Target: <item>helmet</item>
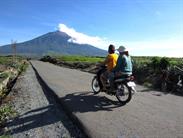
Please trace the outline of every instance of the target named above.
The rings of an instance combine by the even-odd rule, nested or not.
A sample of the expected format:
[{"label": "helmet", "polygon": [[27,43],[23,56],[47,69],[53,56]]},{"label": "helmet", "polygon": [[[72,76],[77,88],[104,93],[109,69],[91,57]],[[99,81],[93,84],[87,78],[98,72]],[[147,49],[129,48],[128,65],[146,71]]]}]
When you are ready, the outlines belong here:
[{"label": "helmet", "polygon": [[128,51],[124,46],[120,46],[117,50],[121,53],[123,52],[127,52]]}]

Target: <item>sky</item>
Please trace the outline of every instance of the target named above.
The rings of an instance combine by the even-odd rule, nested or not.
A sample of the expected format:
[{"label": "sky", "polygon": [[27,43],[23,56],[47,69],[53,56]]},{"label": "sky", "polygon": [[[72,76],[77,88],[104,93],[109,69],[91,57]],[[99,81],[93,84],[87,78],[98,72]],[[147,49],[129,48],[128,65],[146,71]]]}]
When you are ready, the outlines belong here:
[{"label": "sky", "polygon": [[183,57],[183,0],[0,0],[0,46],[11,43],[11,40],[15,40],[18,42],[23,42],[44,34],[58,30],[65,32],[73,38],[67,41],[74,43],[84,43],[91,44],[102,49],[107,50],[109,44],[114,44],[117,48],[121,45],[126,47],[133,56],[158,56],[179,57]]}]

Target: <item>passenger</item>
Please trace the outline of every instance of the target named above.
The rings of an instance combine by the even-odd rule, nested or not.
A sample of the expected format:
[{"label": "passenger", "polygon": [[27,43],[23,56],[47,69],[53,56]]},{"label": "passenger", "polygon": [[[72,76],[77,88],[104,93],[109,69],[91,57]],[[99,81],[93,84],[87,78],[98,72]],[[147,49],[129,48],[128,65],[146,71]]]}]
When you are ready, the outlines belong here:
[{"label": "passenger", "polygon": [[128,51],[124,46],[121,46],[117,49],[119,53],[119,55],[116,66],[112,69],[112,74],[111,72],[109,76],[110,86],[110,91],[113,91],[114,87],[114,78],[117,77],[123,77],[132,75],[132,61]]}]

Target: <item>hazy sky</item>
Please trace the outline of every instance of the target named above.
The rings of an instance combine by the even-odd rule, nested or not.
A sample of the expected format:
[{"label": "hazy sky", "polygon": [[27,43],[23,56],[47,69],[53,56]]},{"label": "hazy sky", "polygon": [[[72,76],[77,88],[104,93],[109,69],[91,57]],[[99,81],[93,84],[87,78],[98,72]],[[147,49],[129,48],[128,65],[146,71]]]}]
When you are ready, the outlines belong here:
[{"label": "hazy sky", "polygon": [[8,44],[13,39],[21,42],[32,39],[40,35],[57,30],[58,29],[67,33],[75,38],[70,42],[79,43],[87,43],[92,44],[100,48],[106,49],[110,43],[114,43],[117,47],[120,45],[125,45],[130,51],[132,55],[169,56],[183,56],[183,0],[0,0],[0,45]]}]

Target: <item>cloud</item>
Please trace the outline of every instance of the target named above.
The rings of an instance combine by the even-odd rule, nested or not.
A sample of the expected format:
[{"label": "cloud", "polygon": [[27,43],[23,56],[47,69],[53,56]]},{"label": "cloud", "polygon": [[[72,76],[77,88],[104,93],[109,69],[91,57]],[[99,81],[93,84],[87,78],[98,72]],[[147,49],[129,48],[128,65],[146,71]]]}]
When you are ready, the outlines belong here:
[{"label": "cloud", "polygon": [[177,57],[183,57],[182,50],[183,52],[183,40],[179,38],[181,38],[181,36],[172,36],[172,38],[168,38],[163,40],[159,40],[145,41],[147,40],[140,41],[142,40],[136,41],[130,41],[126,42],[122,41],[117,41],[109,40],[109,39],[96,36],[90,36],[83,33],[77,32],[75,29],[67,27],[67,26],[63,24],[59,24],[59,26],[58,27],[60,31],[67,33],[72,38],[68,40],[68,41],[72,43],[85,44],[89,44],[97,47],[103,49],[107,50],[109,44],[114,44],[116,47],[117,48],[121,45],[123,45],[129,49],[131,55],[136,56],[158,56]]},{"label": "cloud", "polygon": [[107,48],[109,44],[106,40],[106,39],[98,37],[99,36],[90,36],[83,33],[77,32],[74,28],[70,28],[68,27],[64,24],[59,24],[58,26],[59,30],[66,33],[70,36],[72,37],[68,40],[68,42],[80,44],[88,44],[101,48],[101,49],[105,49],[106,46]]},{"label": "cloud", "polygon": [[125,43],[128,48],[129,49],[131,54],[137,56],[158,56],[175,57],[183,57],[182,50],[183,52],[183,40],[175,38],[172,38],[164,40],[150,41],[145,41],[131,42],[127,42]]}]

